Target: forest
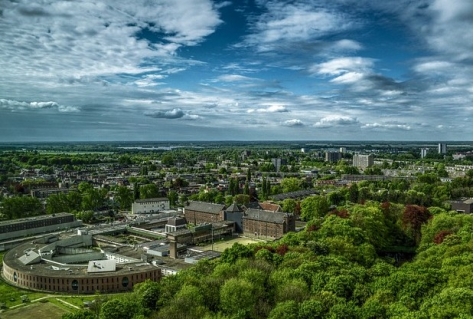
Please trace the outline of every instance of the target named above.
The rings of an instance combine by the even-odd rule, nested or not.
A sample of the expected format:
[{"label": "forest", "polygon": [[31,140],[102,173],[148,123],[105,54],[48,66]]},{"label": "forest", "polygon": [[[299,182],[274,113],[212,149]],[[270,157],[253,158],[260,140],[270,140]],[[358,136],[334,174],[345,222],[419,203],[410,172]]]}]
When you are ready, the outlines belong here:
[{"label": "forest", "polygon": [[371,201],[361,204],[350,204],[333,209],[325,217],[313,217],[302,232],[289,233],[278,241],[245,246],[237,244],[224,251],[218,260],[202,261],[194,267],[156,282],[147,281],[134,287],[134,292],[115,297],[98,296],[94,308],[64,315],[62,319],[99,318],[103,319],[174,318],[273,318],[286,319],[321,318],[472,318],[472,216],[438,208]]}]

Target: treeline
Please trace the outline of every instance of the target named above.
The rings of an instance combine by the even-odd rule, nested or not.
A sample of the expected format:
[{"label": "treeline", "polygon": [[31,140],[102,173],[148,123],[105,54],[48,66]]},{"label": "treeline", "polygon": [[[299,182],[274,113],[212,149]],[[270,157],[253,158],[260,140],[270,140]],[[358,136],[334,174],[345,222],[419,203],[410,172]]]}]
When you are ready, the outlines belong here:
[{"label": "treeline", "polygon": [[332,210],[322,218],[315,218],[310,221],[304,231],[289,234],[274,243],[261,243],[245,246],[237,244],[226,250],[218,260],[202,261],[195,266],[176,275],[163,278],[160,282],[147,282],[136,286],[133,293],[98,302],[96,308],[65,315],[63,319],[94,318],[108,319],[171,318],[267,318],[290,319],[319,318],[472,318],[472,216],[414,205],[369,202],[349,205]]}]

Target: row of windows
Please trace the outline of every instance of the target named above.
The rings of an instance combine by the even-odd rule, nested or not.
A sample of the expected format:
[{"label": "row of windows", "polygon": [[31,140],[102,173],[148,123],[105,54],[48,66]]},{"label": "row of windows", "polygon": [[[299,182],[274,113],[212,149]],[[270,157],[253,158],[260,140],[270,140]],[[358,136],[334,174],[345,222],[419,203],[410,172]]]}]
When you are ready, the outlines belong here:
[{"label": "row of windows", "polygon": [[74,220],[73,216],[66,216],[64,217],[60,217],[48,219],[40,220],[26,221],[26,222],[3,225],[0,226],[0,233],[16,231],[29,229],[34,228],[54,225],[69,222],[73,222]]},{"label": "row of windows", "polygon": [[[120,277],[81,279],[80,280],[74,279],[54,278],[38,277],[29,275],[19,274],[15,271],[13,274],[13,278],[14,282],[21,286],[37,289],[45,289],[53,291],[80,291],[84,292],[121,290],[133,287],[133,282],[140,282],[146,279],[151,279],[155,280],[159,279],[162,270],[155,270],[154,272],[148,273],[135,274],[130,276],[130,280],[128,276]],[[93,285],[95,282],[96,286]]]}]

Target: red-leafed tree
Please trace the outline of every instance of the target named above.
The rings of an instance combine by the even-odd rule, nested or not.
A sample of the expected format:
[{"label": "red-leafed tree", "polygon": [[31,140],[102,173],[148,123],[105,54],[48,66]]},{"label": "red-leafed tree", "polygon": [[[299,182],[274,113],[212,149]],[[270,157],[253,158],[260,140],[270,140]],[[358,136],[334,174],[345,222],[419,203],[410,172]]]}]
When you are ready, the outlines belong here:
[{"label": "red-leafed tree", "polygon": [[406,205],[402,217],[402,222],[403,226],[406,230],[410,231],[416,244],[418,245],[420,241],[421,237],[421,229],[422,225],[426,223],[432,216],[426,207],[422,206],[414,205]]},{"label": "red-leafed tree", "polygon": [[433,240],[433,242],[437,244],[441,244],[444,241],[445,237],[452,234],[452,232],[447,230],[443,230],[443,231],[438,232],[435,236]]}]

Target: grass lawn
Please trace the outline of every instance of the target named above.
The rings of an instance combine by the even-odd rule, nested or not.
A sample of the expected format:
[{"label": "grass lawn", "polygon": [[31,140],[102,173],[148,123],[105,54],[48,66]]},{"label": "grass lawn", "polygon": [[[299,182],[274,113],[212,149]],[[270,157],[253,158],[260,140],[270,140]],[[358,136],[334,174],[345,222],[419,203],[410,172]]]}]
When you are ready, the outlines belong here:
[{"label": "grass lawn", "polygon": [[33,318],[38,319],[48,318],[49,319],[60,319],[64,313],[70,312],[63,308],[49,302],[41,303],[43,302],[37,302],[35,303],[31,303],[25,306],[19,307],[15,309],[11,309],[4,313],[0,315],[0,318],[17,319]]},{"label": "grass lawn", "polygon": [[[249,244],[261,242],[262,241],[252,239],[250,238],[238,237],[240,238],[235,238],[230,240],[224,241],[215,241],[213,247],[215,251],[223,252],[226,248],[230,248],[235,243],[239,243],[243,245],[247,245]],[[203,250],[211,250],[212,248],[212,244],[206,246],[200,247],[199,248]]]},{"label": "grass lawn", "polygon": [[5,303],[8,308],[22,303],[21,296],[25,295],[28,296],[29,300],[34,300],[45,296],[48,294],[43,293],[30,291],[21,289],[8,285],[4,280],[0,278],[0,303]]}]

